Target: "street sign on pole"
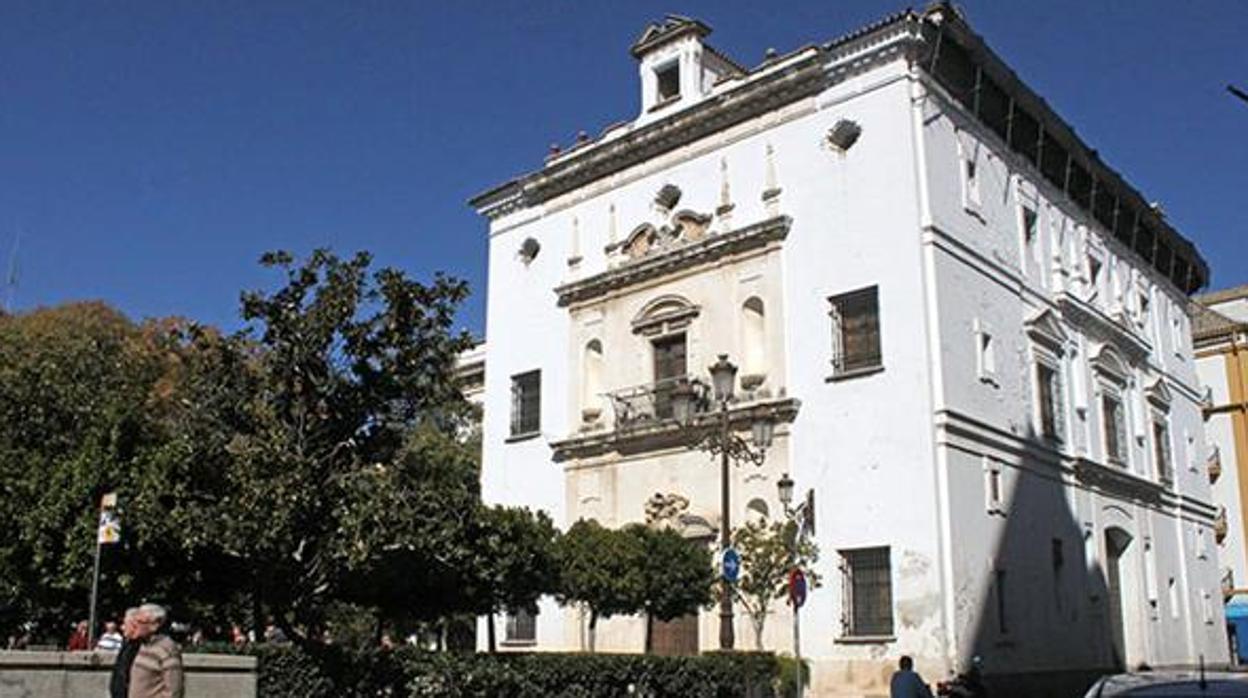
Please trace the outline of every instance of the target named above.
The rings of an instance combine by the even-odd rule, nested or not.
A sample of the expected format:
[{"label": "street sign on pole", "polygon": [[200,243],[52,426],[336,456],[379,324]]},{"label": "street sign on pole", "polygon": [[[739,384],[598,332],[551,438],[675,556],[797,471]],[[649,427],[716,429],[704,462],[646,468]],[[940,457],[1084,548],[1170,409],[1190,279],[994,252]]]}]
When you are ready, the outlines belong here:
[{"label": "street sign on pole", "polygon": [[791,570],[789,577],[789,597],[791,602],[795,608],[800,608],[805,602],[807,595],[807,582],[804,574],[798,567]]},{"label": "street sign on pole", "polygon": [[721,554],[721,560],[722,576],[725,581],[730,584],[735,584],[739,578],[741,562],[740,554],[734,547],[726,547]]}]

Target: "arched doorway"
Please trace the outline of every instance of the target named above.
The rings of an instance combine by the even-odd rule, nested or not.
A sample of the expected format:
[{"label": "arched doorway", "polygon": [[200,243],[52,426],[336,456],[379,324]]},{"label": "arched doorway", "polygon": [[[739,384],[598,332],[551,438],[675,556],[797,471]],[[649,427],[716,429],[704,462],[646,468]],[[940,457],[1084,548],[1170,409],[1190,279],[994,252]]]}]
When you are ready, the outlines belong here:
[{"label": "arched doorway", "polygon": [[1127,624],[1124,615],[1124,610],[1132,607],[1126,598],[1130,585],[1130,580],[1125,578],[1131,574],[1126,557],[1132,543],[1132,536],[1122,528],[1112,527],[1105,530],[1106,560],[1106,574],[1109,620],[1111,639],[1111,656],[1114,666],[1120,669],[1125,669],[1127,665]]}]

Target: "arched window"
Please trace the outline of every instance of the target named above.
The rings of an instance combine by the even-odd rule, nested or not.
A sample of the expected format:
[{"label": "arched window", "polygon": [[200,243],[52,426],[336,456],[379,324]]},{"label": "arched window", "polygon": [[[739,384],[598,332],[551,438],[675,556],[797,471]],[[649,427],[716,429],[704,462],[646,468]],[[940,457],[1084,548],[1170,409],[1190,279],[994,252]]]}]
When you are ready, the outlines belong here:
[{"label": "arched window", "polygon": [[582,371],[582,397],[581,401],[583,421],[587,423],[597,422],[600,418],[602,413],[603,373],[603,351],[601,342],[597,339],[593,339],[586,344],[584,352]]},{"label": "arched window", "polygon": [[763,301],[756,297],[751,297],[742,305],[743,356],[742,384],[748,389],[762,383],[766,373],[765,318]]}]

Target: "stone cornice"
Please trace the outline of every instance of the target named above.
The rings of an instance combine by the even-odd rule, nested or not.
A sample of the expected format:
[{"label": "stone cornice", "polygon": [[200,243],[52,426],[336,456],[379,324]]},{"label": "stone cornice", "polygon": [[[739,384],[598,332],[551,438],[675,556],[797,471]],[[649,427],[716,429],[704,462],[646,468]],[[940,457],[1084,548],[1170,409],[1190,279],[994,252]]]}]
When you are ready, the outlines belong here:
[{"label": "stone cornice", "polygon": [[1122,324],[1107,316],[1095,307],[1080,299],[1067,290],[1057,295],[1057,301],[1064,318],[1073,325],[1081,328],[1093,338],[1110,343],[1121,351],[1134,363],[1145,362],[1151,351],[1151,347],[1148,343]]},{"label": "stone cornice", "polygon": [[584,279],[571,282],[555,288],[560,308],[598,297],[615,290],[624,288],[699,265],[716,261],[724,257],[756,249],[787,237],[792,221],[788,216],[779,216],[742,228],[725,233],[712,235],[703,239],[635,260]]},{"label": "stone cornice", "polygon": [[1104,465],[1086,458],[1077,458],[1074,466],[1076,477],[1082,482],[1120,497],[1152,502],[1161,502],[1167,490],[1163,485],[1140,477],[1123,469]]},{"label": "stone cornice", "polygon": [[[656,421],[644,426],[595,432],[575,436],[551,443],[554,462],[583,459],[614,452],[624,455],[642,453],[691,445],[697,442],[699,436],[718,422],[718,414],[712,411],[698,415],[690,425],[682,426],[671,420]],[[759,399],[733,405],[728,412],[734,430],[748,431],[752,422],[758,418],[769,417],[778,424],[791,423],[797,416],[801,403],[797,398]]]}]

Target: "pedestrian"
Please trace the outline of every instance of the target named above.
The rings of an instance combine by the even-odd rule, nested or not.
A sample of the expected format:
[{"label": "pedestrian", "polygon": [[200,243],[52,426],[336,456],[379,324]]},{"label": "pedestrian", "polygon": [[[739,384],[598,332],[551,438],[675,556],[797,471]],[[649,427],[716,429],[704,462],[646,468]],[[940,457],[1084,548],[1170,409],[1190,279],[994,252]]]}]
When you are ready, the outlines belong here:
[{"label": "pedestrian", "polygon": [[141,645],[137,639],[131,639],[137,637],[136,622],[138,608],[128,608],[123,615],[122,630],[123,639],[114,663],[109,683],[110,698],[128,698],[130,671]]},{"label": "pedestrian", "polygon": [[890,698],[933,698],[930,689],[919,674],[913,670],[913,659],[909,656],[903,655],[899,662],[899,669],[893,673],[890,683]]},{"label": "pedestrian", "polygon": [[103,628],[103,632],[97,641],[95,649],[102,651],[118,651],[123,643],[123,638],[115,621],[105,621]]},{"label": "pedestrian", "polygon": [[110,698],[184,698],[183,672],[180,648],[169,636],[161,632],[167,618],[167,611],[157,604],[145,604],[127,612],[123,628],[125,640],[117,658],[110,684]]},{"label": "pedestrian", "polygon": [[67,651],[81,651],[89,649],[88,630],[88,621],[79,621],[76,625],[67,642]]}]

